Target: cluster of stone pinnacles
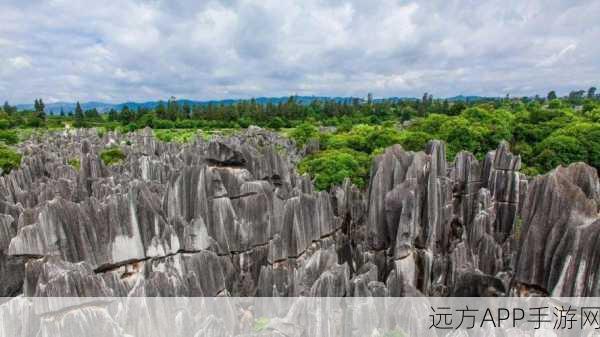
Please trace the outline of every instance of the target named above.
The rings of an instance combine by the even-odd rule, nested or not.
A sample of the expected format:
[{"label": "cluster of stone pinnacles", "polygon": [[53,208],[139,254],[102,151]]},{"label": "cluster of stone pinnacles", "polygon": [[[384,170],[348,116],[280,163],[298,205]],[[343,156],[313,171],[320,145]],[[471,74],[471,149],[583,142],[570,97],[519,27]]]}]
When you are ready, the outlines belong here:
[{"label": "cluster of stone pinnacles", "polygon": [[[127,134],[108,133],[100,136],[93,130],[74,130],[35,137],[19,146],[24,155],[21,167],[0,178],[0,296],[193,296],[498,296],[511,295],[600,296],[600,228],[599,213],[600,191],[597,170],[583,163],[560,167],[544,175],[530,178],[519,172],[521,161],[504,142],[480,161],[468,152],[460,152],[452,162],[446,160],[445,144],[432,140],[422,152],[404,151],[400,145],[391,146],[373,160],[368,188],[362,191],[347,181],[329,191],[316,191],[309,177],[298,174],[294,166],[302,156],[291,141],[265,130],[253,127],[233,136],[216,136],[209,140],[198,139],[188,144],[166,143],[156,140],[149,129]],[[98,155],[105,147],[120,146],[127,158],[117,165],[105,166]],[[69,164],[74,158],[80,163],[77,168]]]}]

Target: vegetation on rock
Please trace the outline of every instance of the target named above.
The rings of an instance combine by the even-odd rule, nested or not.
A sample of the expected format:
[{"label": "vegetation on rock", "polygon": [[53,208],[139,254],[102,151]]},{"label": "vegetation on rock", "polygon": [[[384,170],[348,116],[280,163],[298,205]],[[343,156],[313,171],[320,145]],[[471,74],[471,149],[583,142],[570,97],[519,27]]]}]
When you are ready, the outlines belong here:
[{"label": "vegetation on rock", "polygon": [[301,173],[307,173],[314,177],[314,183],[316,188],[320,190],[326,190],[335,185],[340,185],[346,177],[349,177],[353,183],[359,187],[364,187],[368,181],[370,158],[368,154],[346,148],[340,149],[333,149],[320,152],[309,156],[300,163],[298,168]]},{"label": "vegetation on rock", "polygon": [[73,167],[76,171],[79,171],[80,169],[80,160],[76,158],[74,158],[69,160],[68,159],[68,164]]},{"label": "vegetation on rock", "polygon": [[20,166],[22,155],[17,152],[11,148],[7,146],[0,143],[0,168],[3,174],[9,173],[12,169],[16,169]]},{"label": "vegetation on rock", "polygon": [[261,332],[265,330],[270,320],[266,317],[261,317],[257,319],[256,319],[253,327],[253,331],[256,332]]},{"label": "vegetation on rock", "polygon": [[105,149],[100,153],[100,157],[103,163],[108,166],[120,163],[122,161],[126,158],[126,156],[122,150],[118,147],[112,147]]},{"label": "vegetation on rock", "polygon": [[315,100],[308,104],[297,100],[294,96],[279,104],[259,104],[255,99],[229,104],[207,104],[190,106],[173,100],[161,102],[153,109],[141,107],[134,110],[126,105],[119,111],[112,110],[103,115],[94,109],[84,111],[79,103],[74,112],[55,116],[45,114],[42,99],[37,100],[33,111],[19,111],[6,102],[0,111],[0,140],[8,144],[14,144],[31,134],[30,130],[59,129],[69,125],[127,132],[146,127],[152,127],[157,138],[163,141],[183,143],[192,141],[197,134],[207,139],[212,132],[229,133],[233,130],[254,125],[277,130],[294,140],[298,147],[311,146],[310,154],[300,164],[300,170],[317,180],[317,188],[326,189],[342,181],[341,175],[349,176],[357,185],[363,186],[372,158],[392,144],[401,144],[406,150],[421,151],[429,140],[438,139],[447,142],[447,158],[452,161],[457,153],[465,149],[481,160],[488,151],[494,150],[502,140],[508,141],[514,152],[521,155],[523,164],[522,172],[531,175],[541,174],[557,166],[579,161],[584,161],[600,169],[600,100],[598,95],[580,90],[571,92],[567,97],[559,97],[552,91],[546,97],[500,98],[483,98],[472,100],[453,100],[435,99],[426,93],[421,99],[385,99],[377,100],[343,99]]},{"label": "vegetation on rock", "polygon": [[2,141],[6,143],[6,144],[13,145],[18,143],[19,142],[19,138],[16,131],[2,130],[0,130],[0,141]]}]

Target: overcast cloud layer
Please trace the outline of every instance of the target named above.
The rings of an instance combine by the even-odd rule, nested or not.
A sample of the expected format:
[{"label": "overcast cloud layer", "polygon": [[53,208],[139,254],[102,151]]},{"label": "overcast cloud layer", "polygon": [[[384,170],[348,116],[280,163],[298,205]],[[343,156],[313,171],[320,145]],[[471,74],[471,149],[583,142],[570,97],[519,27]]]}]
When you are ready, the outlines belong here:
[{"label": "overcast cloud layer", "polygon": [[171,97],[199,99],[244,98],[260,96],[314,95],[365,96],[368,91],[377,96],[418,96],[427,91],[439,97],[461,94],[484,95],[530,95],[556,89],[559,93],[600,84],[600,1],[545,0],[525,1],[382,1],[304,0],[300,1],[254,0],[195,1],[139,0],[100,1],[94,0],[49,0],[45,1],[1,0],[0,6],[0,99],[22,104],[40,96],[47,101],[97,100],[111,102],[154,100]]}]

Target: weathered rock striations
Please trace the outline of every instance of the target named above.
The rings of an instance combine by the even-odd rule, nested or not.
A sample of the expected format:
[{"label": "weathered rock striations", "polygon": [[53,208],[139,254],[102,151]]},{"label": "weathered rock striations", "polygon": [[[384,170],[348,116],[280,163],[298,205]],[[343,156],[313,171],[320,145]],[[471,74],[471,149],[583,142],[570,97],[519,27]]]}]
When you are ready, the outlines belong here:
[{"label": "weathered rock striations", "polygon": [[600,251],[597,243],[600,238],[599,201],[598,196],[599,184],[596,170],[582,163],[578,163],[567,167],[560,167],[543,176],[533,179],[523,208],[518,255],[515,267],[515,293],[520,295],[532,292],[559,296],[600,296]]},{"label": "weathered rock striations", "polygon": [[[55,296],[415,296],[428,295],[482,296],[544,294],[567,296],[600,296],[600,251],[596,243],[600,236],[600,188],[596,170],[582,163],[556,169],[545,175],[530,179],[520,173],[520,157],[511,154],[505,142],[480,161],[468,152],[461,152],[448,164],[444,143],[432,140],[422,152],[410,152],[395,144],[373,160],[368,190],[363,192],[347,181],[329,191],[316,191],[308,177],[298,175],[294,167],[302,155],[289,140],[254,126],[234,136],[216,136],[208,141],[199,138],[188,144],[164,143],[154,138],[150,129],[124,135],[110,132],[100,137],[92,130],[73,130],[27,141],[19,146],[25,155],[20,169],[0,178],[0,296]],[[108,146],[120,146],[127,157],[123,162],[107,167],[98,154]],[[61,311],[48,301],[45,311]],[[79,161],[79,169],[68,164],[75,158]]]}]

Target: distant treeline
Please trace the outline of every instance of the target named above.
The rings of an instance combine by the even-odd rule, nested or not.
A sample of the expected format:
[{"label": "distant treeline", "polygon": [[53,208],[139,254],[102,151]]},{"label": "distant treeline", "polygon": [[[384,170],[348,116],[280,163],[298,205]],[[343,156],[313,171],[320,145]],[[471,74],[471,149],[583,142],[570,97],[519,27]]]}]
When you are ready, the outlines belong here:
[{"label": "distant treeline", "polygon": [[[83,110],[78,102],[73,112],[61,112],[55,116],[46,116],[43,99],[35,99],[34,109],[17,112],[17,108],[5,102],[2,111],[7,115],[10,126],[45,127],[48,119],[61,118],[72,121],[75,127],[96,126],[100,123],[126,126],[130,130],[146,127],[161,128],[243,128],[254,125],[276,129],[293,127],[302,121],[314,121],[325,126],[353,125],[358,123],[379,124],[394,119],[406,121],[416,117],[424,117],[430,114],[456,116],[469,106],[489,103],[498,108],[507,101],[519,101],[525,103],[536,101],[540,103],[558,98],[553,90],[546,97],[500,98],[488,98],[480,97],[471,100],[467,98],[463,100],[436,99],[426,92],[421,99],[373,99],[370,94],[366,100],[358,99],[315,99],[309,104],[293,95],[285,101],[280,100],[278,104],[250,99],[231,104],[202,104],[180,103],[174,99],[158,103],[154,109],[141,106],[134,110],[125,104],[121,110],[112,109],[105,114],[101,114],[97,109]],[[586,99],[597,99],[596,89],[592,87],[588,90],[573,91],[563,99],[574,105],[582,105]]]},{"label": "distant treeline", "polygon": [[[483,98],[469,101],[437,99],[426,93],[418,100],[373,100],[370,95],[367,100],[316,100],[308,104],[298,101],[294,96],[277,104],[262,104],[254,100],[240,101],[235,104],[212,104],[200,105],[180,104],[175,100],[158,103],[154,109],[143,108],[131,109],[127,106],[101,115],[96,109],[83,110],[78,102],[73,113],[64,113],[60,116],[46,116],[43,100],[37,99],[32,110],[17,112],[16,108],[5,102],[0,114],[0,139],[9,144],[19,141],[15,129],[34,128],[62,128],[66,124],[76,127],[97,127],[112,130],[117,128],[125,132],[147,127],[158,129],[230,129],[243,128],[254,125],[283,131],[301,145],[314,141],[319,142],[319,151],[304,159],[299,168],[314,177],[318,188],[325,189],[349,177],[360,187],[367,181],[371,159],[392,144],[400,144],[407,150],[422,150],[428,140],[443,139],[448,145],[448,159],[452,160],[456,153],[462,150],[470,151],[480,159],[503,139],[510,142],[513,152],[522,155],[525,172],[531,175],[545,172],[559,165],[582,160],[600,169],[600,97],[593,88],[575,91],[564,97],[558,97],[553,90],[543,97],[501,98]],[[176,137],[171,134],[166,139]]]}]

